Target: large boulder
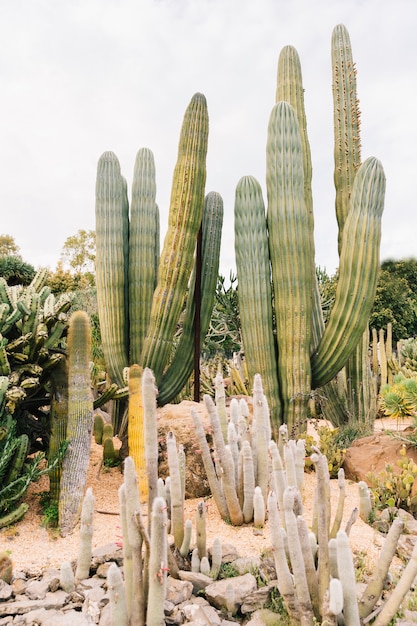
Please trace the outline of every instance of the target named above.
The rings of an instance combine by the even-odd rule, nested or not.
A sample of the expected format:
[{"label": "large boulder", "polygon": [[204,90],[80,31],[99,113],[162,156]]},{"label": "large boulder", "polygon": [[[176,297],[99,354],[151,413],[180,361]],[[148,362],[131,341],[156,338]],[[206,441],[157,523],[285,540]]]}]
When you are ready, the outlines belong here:
[{"label": "large boulder", "polygon": [[[198,403],[190,401],[183,401],[178,404],[168,404],[158,410],[159,467],[158,472],[160,477],[164,478],[169,475],[169,471],[167,458],[166,437],[169,430],[174,433],[178,445],[183,444],[186,457],[186,476],[185,480],[186,498],[202,498],[211,494],[201,455],[198,451],[199,447],[197,443],[193,421],[191,415],[191,408],[198,412],[202,419],[207,433],[209,429],[209,420],[204,403]],[[211,437],[208,433],[207,438],[211,446]]]},{"label": "large boulder", "polygon": [[[349,448],[348,448],[343,466],[345,471],[345,476],[349,479],[357,482],[362,480],[368,482],[367,477],[368,473],[378,474],[384,471],[387,464],[400,471],[397,461],[400,459],[400,451],[405,442],[391,435],[381,433],[377,433],[370,436],[355,440]],[[417,464],[417,447],[405,444],[407,458],[412,458]]]}]

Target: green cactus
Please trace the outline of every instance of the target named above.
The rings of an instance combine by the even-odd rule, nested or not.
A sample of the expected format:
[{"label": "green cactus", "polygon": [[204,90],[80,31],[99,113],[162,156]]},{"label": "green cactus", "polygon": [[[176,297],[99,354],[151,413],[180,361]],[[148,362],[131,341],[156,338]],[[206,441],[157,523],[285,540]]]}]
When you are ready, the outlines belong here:
[{"label": "green cactus", "polygon": [[66,437],[69,443],[67,452],[63,461],[60,491],[59,510],[59,523],[61,535],[64,537],[72,531],[79,519],[87,476],[90,455],[93,420],[93,401],[90,378],[91,342],[91,334],[88,314],[83,311],[75,311],[70,319],[68,342],[68,420]]},{"label": "green cactus", "polygon": [[[97,174],[96,222],[97,252],[97,286],[100,324],[102,331],[103,349],[111,381],[121,384],[123,369],[130,363],[150,368],[154,373],[157,385],[161,384],[160,404],[168,402],[178,393],[192,371],[192,329],[195,315],[192,301],[188,303],[179,356],[164,378],[165,369],[172,356],[172,343],[187,292],[198,233],[202,223],[206,172],[205,166],[208,134],[208,117],[205,97],[198,93],[193,96],[185,114],[180,136],[177,164],[174,171],[167,232],[159,262],[157,256],[159,245],[159,220],[155,197],[155,173],[152,153],[146,148],[138,152],[135,165],[129,225],[125,185],[117,159],[113,153],[106,153],[100,158]],[[216,220],[203,264],[207,263],[204,293],[204,305],[201,328],[207,328],[213,301],[218,260],[221,218],[221,200],[218,195],[210,197],[210,204],[206,212],[211,221]],[[129,252],[125,247],[129,240]]]},{"label": "green cactus", "polygon": [[[367,159],[359,168],[359,142],[356,88],[354,84],[346,104],[340,91],[346,90],[346,79],[351,86],[354,76],[354,68],[350,66],[350,42],[345,28],[341,25],[334,30],[333,43],[335,114],[337,121],[335,148],[335,178],[340,240],[340,275],[335,302],[329,322],[324,330],[315,277],[311,185],[311,161],[306,129],[302,84],[298,56],[292,47],[285,47],[280,56],[278,71],[277,103],[272,111],[268,129],[267,152],[267,190],[268,204],[266,225],[259,185],[247,176],[238,183],[235,202],[235,243],[239,288],[239,304],[246,358],[251,367],[262,375],[268,399],[274,408],[271,412],[276,437],[282,417],[295,432],[304,430],[308,413],[308,401],[312,390],[328,384],[345,365],[363,336],[373,301],[379,267],[379,252],[385,184],[385,177],[380,163],[374,158]],[[265,307],[273,305],[272,313],[261,314],[260,303],[256,301],[256,316],[251,297],[266,299]],[[261,318],[265,327],[261,345],[250,339],[252,333],[259,330]],[[242,250],[243,233],[250,231],[253,242]],[[278,383],[269,381],[274,368],[278,374]],[[337,397],[330,388],[331,403],[337,404]],[[337,118],[337,108],[344,107],[344,114]],[[260,215],[255,229],[253,214]],[[269,291],[275,298],[264,296]],[[335,410],[333,419],[340,419]],[[247,296],[251,288],[255,295]],[[275,328],[270,322],[275,316]],[[266,356],[273,360],[266,363]]]},{"label": "green cactus", "polygon": [[[201,291],[200,338],[201,342],[206,335],[210,322],[215,296],[218,274],[223,212],[223,201],[219,193],[211,192],[205,198],[202,225],[202,258]],[[162,406],[173,399],[183,388],[191,374],[193,369],[194,330],[195,318],[195,291],[196,267],[194,266],[186,308],[182,325],[182,332],[172,360],[162,377],[158,390],[158,404]]]}]

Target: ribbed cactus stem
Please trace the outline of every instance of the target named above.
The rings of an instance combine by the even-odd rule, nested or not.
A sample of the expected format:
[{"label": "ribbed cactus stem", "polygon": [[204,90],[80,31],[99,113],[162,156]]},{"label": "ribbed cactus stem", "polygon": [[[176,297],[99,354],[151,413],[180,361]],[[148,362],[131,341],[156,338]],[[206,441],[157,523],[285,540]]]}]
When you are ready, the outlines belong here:
[{"label": "ribbed cactus stem", "polygon": [[295,453],[294,455],[295,447],[295,441],[291,439],[284,446],[284,463],[288,486],[292,486],[297,487],[297,475],[295,463]]},{"label": "ribbed cactus stem", "polygon": [[126,488],[124,482],[120,487],[118,491],[119,506],[123,541],[122,547],[123,551],[123,567],[125,586],[125,600],[128,614],[130,614],[132,604],[133,582],[132,548],[128,539],[127,505],[126,504]]},{"label": "ribbed cactus stem", "polygon": [[[223,201],[219,193],[210,192],[205,196],[202,226],[202,233],[201,254],[202,258],[201,279],[200,336],[200,342],[204,340],[210,323],[215,297],[218,276],[220,247],[223,218]],[[162,406],[176,397],[188,380],[193,370],[194,336],[196,304],[196,264],[194,266],[182,324],[181,335],[173,357],[158,386],[158,404]]]},{"label": "ribbed cactus stem", "polygon": [[216,536],[213,540],[211,551],[211,563],[210,576],[214,579],[216,579],[219,573],[221,567],[222,561],[222,542],[220,537]]},{"label": "ribbed cactus stem", "polygon": [[186,456],[183,444],[179,444],[177,453],[178,455],[178,460],[180,476],[181,484],[181,491],[183,502],[185,499],[185,490],[186,468]]},{"label": "ribbed cactus stem", "polygon": [[226,403],[226,399],[225,386],[223,376],[219,370],[216,375],[214,381],[215,399],[215,403],[220,422],[222,433],[224,440],[227,440],[227,422]]},{"label": "ribbed cactus stem", "polygon": [[96,191],[96,279],[98,308],[103,349],[107,370],[112,381],[123,387],[123,368],[128,364],[128,347],[127,312],[125,305],[127,290],[128,220],[128,209],[126,198],[125,182],[122,178],[119,161],[113,152],[106,152],[100,157],[97,168]]},{"label": "ribbed cactus stem", "polygon": [[288,426],[297,430],[304,430],[308,399],[311,389],[310,348],[312,336],[311,324],[314,253],[311,243],[311,218],[304,197],[304,171],[301,136],[297,116],[293,107],[288,102],[279,102],[273,107],[268,127],[267,152],[267,186],[268,208],[267,215],[271,264],[272,270],[278,353],[278,369],[284,412]]},{"label": "ribbed cactus stem", "polygon": [[339,574],[337,558],[337,545],[336,536],[329,539],[328,547],[329,551],[329,574],[331,578],[338,578]]},{"label": "ribbed cactus stem", "polygon": [[155,380],[153,373],[149,368],[145,368],[142,375],[142,396],[144,415],[144,428],[146,468],[148,489],[148,508],[152,511],[152,504],[154,499],[157,495],[158,471],[158,429],[157,424],[156,391]]},{"label": "ribbed cactus stem", "polygon": [[239,454],[238,437],[235,423],[229,420],[227,431],[227,441],[232,454],[233,462],[235,470],[235,484],[238,485],[238,474]]},{"label": "ribbed cactus stem", "polygon": [[269,413],[267,401],[263,389],[261,374],[256,374],[253,383],[253,412],[255,417],[256,431],[254,434],[256,438],[256,453],[257,457],[256,468],[256,483],[259,487],[263,496],[265,505],[267,500],[269,478],[268,457],[268,446],[270,438],[270,434]]},{"label": "ribbed cactus stem", "polygon": [[198,503],[196,511],[196,546],[198,551],[198,555],[201,560],[205,556],[207,556],[206,531],[206,503],[203,501]]},{"label": "ribbed cactus stem", "polygon": [[[343,589],[343,596],[344,600],[343,611],[345,623],[351,626],[360,626],[360,620],[357,598],[355,572],[352,553],[350,548],[348,536],[344,531],[340,530],[337,534],[336,540],[337,542],[337,557],[338,563],[343,569],[343,573],[341,577],[341,581]],[[383,623],[388,625],[389,621]]]},{"label": "ribbed cactus stem", "polygon": [[217,477],[213,461],[200,415],[194,408],[191,408],[191,416],[194,424],[195,432],[207,478],[213,498],[215,502],[220,515],[223,520],[228,519],[229,515],[227,504],[221,486]]},{"label": "ribbed cactus stem", "polygon": [[352,186],[355,174],[361,163],[360,126],[360,115],[356,84],[356,68],[353,60],[350,39],[346,28],[342,23],[333,28],[331,46],[333,85],[332,83],[333,99],[334,125],[334,180],[336,192],[336,214],[339,230],[339,255],[341,251],[343,228],[350,209],[349,202],[352,191]]},{"label": "ribbed cactus stem", "polygon": [[255,481],[254,472],[252,450],[248,441],[244,441],[241,448],[243,481],[243,503],[242,508],[244,523],[248,523],[252,521],[253,518],[254,506]]},{"label": "ribbed cactus stem", "polygon": [[192,535],[192,520],[186,519],[184,526],[184,536],[182,544],[179,551],[183,558],[187,558],[190,550],[191,539]]},{"label": "ribbed cactus stem", "polygon": [[329,528],[330,512],[329,507],[330,497],[329,486],[330,482],[328,472],[326,457],[320,453],[317,452],[311,455],[311,459],[315,466],[316,470],[317,481],[315,497],[315,505],[317,513],[317,530],[318,552],[318,571],[319,591],[320,605],[323,601],[329,584],[329,548],[328,544],[329,540]]},{"label": "ribbed cactus stem", "polygon": [[266,513],[265,508],[265,503],[261,488],[258,486],[256,486],[254,491],[253,502],[253,519],[255,528],[262,528],[265,523],[265,515]]},{"label": "ribbed cactus stem", "polygon": [[239,284],[239,307],[243,341],[248,367],[249,376],[251,381],[257,373],[261,374],[265,393],[269,399],[274,433],[275,437],[281,421],[281,407],[276,362],[276,348],[273,329],[272,287],[270,277],[270,266],[267,225],[265,214],[265,207],[260,184],[256,179],[250,176],[246,176],[240,179],[236,188],[234,211],[235,220],[234,225],[236,265]]},{"label": "ribbed cactus stem", "polygon": [[182,544],[184,536],[184,513],[182,489],[179,461],[175,435],[173,431],[169,431],[166,438],[168,464],[171,481],[171,533],[173,534],[175,546],[179,549]]},{"label": "ribbed cactus stem", "polygon": [[126,501],[127,538],[124,539],[130,542],[132,553],[132,571],[133,569],[132,586],[133,591],[131,601],[131,606],[128,610],[130,621],[130,626],[145,626],[145,599],[143,569],[142,546],[143,540],[139,528],[138,520],[141,514],[141,508],[139,490],[134,460],[129,455],[124,462],[124,480]]},{"label": "ribbed cactus stem", "polygon": [[225,445],[222,433],[220,419],[213,401],[211,397],[205,394],[204,401],[210,420],[212,426],[214,443],[223,469],[223,488],[226,501],[230,516],[230,520],[233,525],[241,525],[243,522],[243,516],[237,495],[234,483],[234,469],[225,450]]},{"label": "ribbed cactus stem", "polygon": [[388,533],[383,544],[376,567],[373,572],[359,601],[359,613],[362,620],[370,614],[378,600],[382,592],[384,583],[397,548],[398,541],[404,530],[404,522],[399,518],[395,518],[392,523]]},{"label": "ribbed cactus stem", "polygon": [[307,624],[311,625],[313,618],[313,612],[310,594],[307,580],[306,569],[304,561],[298,532],[297,521],[294,511],[294,500],[296,487],[288,486],[284,493],[284,511],[287,534],[288,546],[294,581],[300,605],[300,624],[307,626]]},{"label": "ribbed cactus stem", "polygon": [[134,167],[131,206],[130,205],[128,272],[129,301],[129,329],[130,363],[140,363],[141,350],[148,326],[150,312],[158,268],[156,261],[159,257],[159,212],[156,202],[156,193],[155,166],[153,152],[147,148],[141,148],[137,153]]},{"label": "ribbed cactus stem", "polygon": [[122,574],[118,566],[115,562],[112,562],[107,572],[107,583],[109,598],[111,618],[111,626],[128,626],[129,622],[128,617],[127,606]]},{"label": "ribbed cactus stem", "polygon": [[295,461],[296,482],[297,486],[301,494],[304,486],[305,460],[306,443],[305,439],[298,439],[296,442],[294,463]]},{"label": "ribbed cactus stem", "polygon": [[283,511],[283,495],[285,490],[288,485],[287,478],[283,463],[282,458],[277,445],[275,441],[271,440],[268,447],[272,462],[271,483],[271,489],[275,492],[279,506],[279,510]]},{"label": "ribbed cactus stem", "polygon": [[303,557],[309,593],[314,613],[317,619],[320,617],[320,604],[319,597],[318,580],[310,537],[308,527],[306,522],[302,516],[299,514],[296,518],[298,534],[300,543],[301,550]]},{"label": "ribbed cactus stem", "polygon": [[150,544],[149,571],[149,589],[148,593],[146,626],[163,626],[165,623],[164,608],[164,603],[166,595],[166,583],[168,567],[167,558],[167,522],[166,503],[163,498],[156,497],[153,502],[152,511]]},{"label": "ribbed cactus stem", "polygon": [[411,589],[414,580],[417,574],[417,543],[415,543],[411,556],[404,570],[400,579],[382,609],[373,623],[373,626],[384,626],[390,623],[399,609],[407,592]]},{"label": "ribbed cactus stem", "polygon": [[93,519],[95,499],[91,487],[89,487],[86,492],[83,502],[81,514],[80,535],[80,542],[77,561],[77,566],[75,576],[77,580],[82,580],[88,578],[90,570],[92,551],[93,523]]},{"label": "ribbed cactus stem", "polygon": [[73,530],[79,519],[86,482],[90,456],[93,421],[93,401],[90,376],[91,346],[91,335],[89,317],[84,311],[75,311],[70,318],[68,337],[68,420],[66,437],[69,442],[68,448],[63,461],[59,505],[59,522],[61,535],[64,537]]},{"label": "ribbed cactus stem", "polygon": [[343,468],[340,468],[338,472],[338,480],[339,494],[337,507],[331,530],[329,536],[331,538],[335,538],[340,527],[342,521],[346,494],[346,486],[345,473]]},{"label": "ribbed cactus stem", "polygon": [[139,365],[135,364],[129,368],[129,378],[128,385],[129,391],[128,414],[128,433],[129,455],[134,461],[142,502],[148,497],[148,478],[146,462],[145,431],[145,423],[142,390],[142,376],[143,370]]},{"label": "ribbed cactus stem", "polygon": [[268,497],[268,511],[269,525],[277,578],[277,586],[286,608],[294,624],[300,624],[300,608],[291,572],[289,568],[285,547],[284,536],[284,531],[280,526],[276,495],[274,491],[270,491]]},{"label": "ribbed cactus stem", "polygon": [[367,324],[374,299],[379,270],[379,254],[381,234],[381,219],[384,206],[385,184],[385,177],[382,166],[377,159],[370,157],[359,168],[354,181],[350,202],[351,208],[344,225],[339,270],[339,275],[334,304],[322,338],[311,358],[313,389],[322,386],[331,380],[345,364],[360,340]]},{"label": "ribbed cactus stem", "polygon": [[150,319],[140,361],[143,366],[151,367],[158,383],[160,379],[172,348],[172,341],[182,309],[191,271],[197,236],[202,220],[204,202],[206,174],[206,158],[208,138],[208,116],[206,98],[198,93],[193,96],[185,113],[179,141],[178,156],[173,176],[167,232],[161,254],[156,288],[154,294],[150,314]]}]

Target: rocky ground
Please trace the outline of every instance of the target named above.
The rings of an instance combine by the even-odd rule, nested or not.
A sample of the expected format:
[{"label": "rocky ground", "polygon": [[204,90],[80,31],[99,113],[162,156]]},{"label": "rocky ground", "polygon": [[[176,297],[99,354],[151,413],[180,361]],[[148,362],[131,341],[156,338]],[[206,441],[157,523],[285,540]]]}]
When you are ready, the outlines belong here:
[{"label": "rocky ground", "polygon": [[[75,563],[79,547],[79,528],[64,539],[43,525],[38,493],[47,490],[47,478],[30,488],[27,498],[30,508],[22,523],[0,531],[0,550],[7,550],[13,562],[13,580],[0,585],[0,626],[7,624],[19,625],[40,624],[48,625],[111,624],[106,575],[110,563],[114,561],[122,566],[121,552],[117,545],[121,534],[117,491],[123,479],[119,468],[104,469],[101,464],[102,448],[93,441],[87,487],[91,485],[95,499],[93,546],[94,554],[89,580],[80,581],[74,589],[63,589],[60,580],[62,563]],[[165,624],[219,624],[226,626],[238,616],[238,623],[263,624],[268,617],[260,614],[260,607],[273,606],[276,600],[272,582],[275,575],[269,550],[271,545],[268,522],[263,529],[254,529],[252,525],[234,527],[221,520],[214,504],[205,493],[207,488],[201,467],[190,462],[188,483],[195,484],[193,495],[200,490],[198,497],[186,499],[185,517],[194,520],[197,503],[203,498],[207,501],[207,546],[211,546],[216,535],[222,540],[224,561],[233,562],[241,576],[228,581],[233,585],[235,602],[232,607],[227,607],[225,581],[214,582],[206,577],[184,572],[179,580],[169,577],[167,601],[165,607]],[[360,563],[365,578],[375,567],[385,537],[359,518],[350,532],[350,544],[355,557]],[[196,457],[188,417],[189,403],[180,410],[177,406],[161,412],[159,425],[161,440],[168,429],[174,429],[179,442],[183,439],[189,460]],[[303,517],[311,524],[315,474],[305,474],[303,497],[304,506]],[[358,489],[355,481],[348,481],[343,526],[358,503]],[[415,536],[409,533],[403,542],[403,560],[411,552]],[[336,480],[331,482],[332,511],[336,510],[339,491]],[[393,576],[398,576],[403,567],[403,561],[396,557],[392,563]],[[383,445],[381,431],[378,440],[371,443],[373,448]],[[201,588],[205,588],[205,599],[197,593]],[[409,614],[405,623],[412,623],[413,615]],[[369,458],[369,450],[360,454]]]}]

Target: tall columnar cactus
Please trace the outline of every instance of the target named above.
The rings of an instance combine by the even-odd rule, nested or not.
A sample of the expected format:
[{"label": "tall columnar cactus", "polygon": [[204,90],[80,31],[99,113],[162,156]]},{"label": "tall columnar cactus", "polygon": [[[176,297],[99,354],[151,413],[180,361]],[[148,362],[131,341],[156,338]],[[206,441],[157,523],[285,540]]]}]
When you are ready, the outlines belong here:
[{"label": "tall columnar cactus", "polygon": [[93,401],[90,377],[91,343],[91,334],[88,314],[82,311],[76,311],[71,315],[68,336],[68,420],[66,437],[69,443],[63,463],[60,489],[59,512],[59,522],[61,535],[65,536],[73,530],[79,519],[89,463],[93,422]]},{"label": "tall columnar cactus", "polygon": [[128,282],[128,209],[126,191],[126,184],[121,174],[119,161],[113,152],[105,152],[99,159],[97,170],[96,189],[96,274],[97,296],[102,344],[110,379],[120,386],[124,386],[123,369],[128,363],[128,349],[127,340],[128,334],[126,300]]},{"label": "tall columnar cactus", "polygon": [[[192,333],[195,315],[193,302],[188,300],[182,338],[179,344],[180,352],[171,369],[165,371],[172,356],[174,335],[187,297],[198,234],[203,221],[203,237],[206,243],[203,252],[203,295],[201,325],[202,335],[207,329],[214,300],[217,274],[222,216],[222,201],[218,194],[209,194],[204,207],[208,134],[208,118],[206,98],[198,93],[193,96],[185,113],[179,141],[178,157],[173,177],[167,232],[159,261],[156,254],[159,248],[159,221],[155,195],[155,171],[152,153],[147,149],[139,150],[135,164],[129,224],[126,187],[117,158],[113,153],[106,153],[99,159],[96,188],[97,286],[100,324],[102,331],[103,349],[110,378],[122,386],[122,370],[130,363],[153,369],[157,386],[161,385],[160,404],[168,402],[180,391],[192,371],[193,355]],[[191,283],[188,299],[193,297],[193,287]]]},{"label": "tall columnar cactus", "polygon": [[[349,94],[343,94],[355,75],[353,64],[349,62],[350,44],[346,30],[342,25],[334,30],[333,43],[335,114],[337,121],[335,148],[337,201],[340,238],[340,277],[332,317],[324,330],[315,275],[311,183],[311,161],[306,126],[300,66],[296,51],[288,46],[281,52],[278,71],[277,103],[272,112],[268,129],[266,174],[268,203],[266,221],[263,212],[259,185],[247,176],[238,183],[235,202],[235,243],[239,290],[239,303],[246,357],[251,367],[262,374],[266,390],[273,389],[274,398],[268,397],[272,406],[280,406],[283,420],[296,429],[303,429],[308,415],[307,403],[312,389],[326,385],[342,369],[360,341],[366,327],[375,292],[378,271],[381,224],[385,187],[385,177],[380,163],[374,158],[367,159],[359,168],[358,119],[356,88]],[[257,318],[252,300],[246,296],[255,284],[255,298],[269,291],[274,294],[272,314],[261,314],[260,304],[256,302]],[[253,242],[246,246],[244,260],[239,250],[245,240],[243,234],[254,228],[254,214],[259,215]],[[263,331],[261,350],[252,338],[259,329],[259,318],[270,326]],[[281,420],[280,410],[270,411],[276,435]],[[278,376],[278,383],[268,383],[275,369]],[[266,356],[277,354],[275,364],[266,361]],[[343,115],[336,115],[339,107],[343,107]],[[268,257],[265,252],[266,237],[268,242]],[[269,320],[276,319],[275,329]]]},{"label": "tall columnar cactus", "polygon": [[145,453],[145,435],[144,412],[142,390],[142,368],[138,365],[134,364],[129,369],[129,377],[128,430],[129,452],[135,463],[135,467],[139,484],[140,493],[142,498],[147,496],[148,492],[148,482]]}]

